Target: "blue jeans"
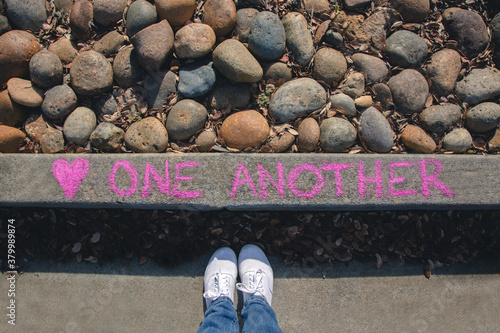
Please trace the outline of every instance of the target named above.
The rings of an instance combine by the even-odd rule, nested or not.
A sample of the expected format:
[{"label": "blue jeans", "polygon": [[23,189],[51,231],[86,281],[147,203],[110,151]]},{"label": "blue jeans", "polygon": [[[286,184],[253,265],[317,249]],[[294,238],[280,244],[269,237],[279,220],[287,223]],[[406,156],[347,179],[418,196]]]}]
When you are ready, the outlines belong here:
[{"label": "blue jeans", "polygon": [[[221,296],[210,304],[206,311],[203,322],[199,328],[197,333],[239,333],[239,325],[236,310],[233,302],[229,297]],[[257,296],[250,296],[245,303],[241,313],[243,321],[243,333],[265,332],[267,333],[282,332],[278,325],[276,316],[272,308],[263,297]]]}]

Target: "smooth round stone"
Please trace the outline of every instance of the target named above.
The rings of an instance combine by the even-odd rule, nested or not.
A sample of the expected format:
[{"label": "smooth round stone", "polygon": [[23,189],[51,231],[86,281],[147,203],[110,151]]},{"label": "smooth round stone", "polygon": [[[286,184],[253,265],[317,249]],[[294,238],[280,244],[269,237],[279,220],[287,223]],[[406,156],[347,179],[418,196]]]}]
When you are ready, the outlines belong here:
[{"label": "smooth round stone", "polygon": [[77,97],[74,91],[67,85],[59,85],[52,88],[46,92],[44,100],[41,106],[43,112],[48,118],[56,120],[62,120],[69,114],[77,107]]},{"label": "smooth round stone", "polygon": [[176,27],[182,26],[186,21],[191,19],[196,8],[196,0],[156,0],[155,5],[159,16],[161,20],[167,20],[171,26]]},{"label": "smooth round stone", "polygon": [[179,70],[179,79],[178,90],[180,94],[187,98],[193,98],[201,96],[205,94],[212,89],[216,81],[216,77],[212,62],[209,63],[204,62],[200,63],[195,63],[184,66]]},{"label": "smooth round stone", "polygon": [[304,10],[310,15],[317,15],[325,13],[330,11],[330,5],[328,0],[305,0],[303,1],[304,5]]},{"label": "smooth round stone", "polygon": [[279,87],[271,99],[269,106],[269,111],[277,123],[283,123],[291,121],[304,114],[308,114],[322,108],[325,104],[327,100],[326,90],[316,81],[310,78],[300,78],[288,82]]},{"label": "smooth round stone", "polygon": [[470,134],[466,129],[462,128],[458,128],[453,130],[449,133],[444,136],[443,143],[443,147],[447,150],[452,151],[456,153],[463,153],[471,147],[472,143],[472,138]]},{"label": "smooth round stone", "polygon": [[212,28],[208,25],[201,23],[193,23],[179,29],[175,34],[174,49],[177,57],[193,59],[203,57],[210,53],[216,42],[216,36]]},{"label": "smooth round stone", "polygon": [[235,32],[237,37],[239,41],[243,43],[247,43],[251,25],[256,16],[260,12],[254,8],[245,8],[239,9],[236,13],[236,19]]},{"label": "smooth round stone", "polygon": [[383,80],[389,73],[388,67],[385,62],[381,59],[377,57],[366,54],[360,53],[356,53],[351,57],[357,70],[365,75],[367,82],[379,82]]},{"label": "smooth round stone", "polygon": [[488,143],[488,146],[489,152],[495,152],[499,150],[500,148],[500,128],[497,128],[493,137]]},{"label": "smooth round stone", "polygon": [[0,152],[5,153],[14,153],[18,151],[19,147],[27,136],[20,130],[16,128],[4,125],[0,125]]},{"label": "smooth round stone", "polygon": [[138,57],[132,45],[130,45],[121,49],[116,56],[113,63],[113,70],[114,76],[116,80],[122,88],[128,88],[136,85],[138,81],[141,81],[144,76],[146,72],[142,67],[139,62]]},{"label": "smooth round stone", "polygon": [[460,49],[470,58],[480,53],[487,47],[489,40],[488,31],[486,25],[481,16],[477,13],[472,11],[454,7],[446,9],[442,14],[443,22],[450,37],[452,39],[457,41]]},{"label": "smooth round stone", "polygon": [[457,51],[450,49],[443,49],[433,54],[430,59],[430,62],[427,66],[427,74],[430,80],[430,91],[438,94],[442,96],[446,96],[452,93],[455,88],[458,76],[461,70],[461,56]]},{"label": "smooth round stone", "polygon": [[126,36],[122,35],[118,31],[114,30],[105,35],[93,45],[93,50],[107,56],[117,53],[120,48],[124,45],[126,40]]},{"label": "smooth round stone", "polygon": [[148,117],[132,124],[125,133],[125,142],[128,148],[138,153],[159,153],[165,151],[168,143],[168,134],[166,129],[162,123],[156,118],[152,117]]},{"label": "smooth round stone", "polygon": [[197,146],[198,151],[203,152],[211,151],[210,150],[215,143],[217,138],[216,133],[212,130],[205,130],[197,137],[195,141],[195,145]]},{"label": "smooth round stone", "polygon": [[29,62],[34,54],[40,51],[40,45],[35,36],[25,31],[17,30],[13,30],[0,35],[0,86],[3,86],[11,77],[24,77],[29,72]]},{"label": "smooth round stone", "polygon": [[253,21],[248,38],[248,49],[258,58],[264,61],[272,61],[276,60],[282,56],[286,47],[286,40],[285,31],[278,15],[267,11],[263,11],[258,14]]},{"label": "smooth round stone", "polygon": [[297,145],[299,150],[303,152],[313,152],[317,147],[320,140],[320,127],[317,122],[314,118],[305,118],[301,123],[298,128],[298,143]]},{"label": "smooth round stone", "polygon": [[153,24],[157,23],[157,14],[156,7],[148,1],[144,0],[137,0],[132,3],[129,7],[127,12],[126,21],[127,34],[130,38],[138,32],[147,27]]},{"label": "smooth round stone", "polygon": [[206,109],[203,105],[192,100],[187,99],[185,100],[181,100],[170,109],[166,122],[166,128],[171,140],[186,140],[192,137],[197,132],[204,127],[208,114]]},{"label": "smooth round stone", "polygon": [[500,71],[494,68],[488,67],[479,69],[481,68],[472,69],[470,73],[464,77],[461,81],[457,82],[455,90],[456,93],[459,98],[470,105],[474,105],[494,98],[500,95]]},{"label": "smooth round stone", "polygon": [[8,81],[7,86],[8,91],[10,96],[13,101],[21,105],[29,107],[37,107],[41,105],[43,101],[44,91],[38,88],[33,86],[31,81],[18,78],[13,78]]},{"label": "smooth round stone", "polygon": [[57,55],[61,62],[65,64],[71,63],[78,54],[77,44],[65,37],[61,37],[60,39],[50,45],[48,48],[49,51]]},{"label": "smooth round stone", "polygon": [[226,118],[222,124],[219,132],[227,146],[232,148],[241,149],[256,147],[262,144],[267,138],[269,134],[269,126],[267,120],[258,112],[254,110],[247,110],[245,111],[240,111],[233,114]]},{"label": "smooth round stone", "polygon": [[292,69],[285,64],[285,63],[280,62],[276,62],[268,66],[264,69],[263,80],[271,80],[271,79],[275,81],[281,80],[282,81],[288,81],[292,79]]},{"label": "smooth round stone", "polygon": [[345,82],[341,89],[342,92],[347,95],[355,99],[363,95],[365,90],[365,83],[364,74],[355,72],[350,75]]},{"label": "smooth round stone", "polygon": [[356,106],[354,100],[349,96],[345,94],[341,93],[333,95],[330,96],[330,98],[331,108],[334,110],[338,110],[345,115],[350,116],[355,116],[356,114]]},{"label": "smooth round stone", "polygon": [[67,141],[79,145],[83,146],[88,140],[90,136],[96,127],[96,122],[97,122],[95,113],[90,109],[86,107],[78,107],[67,117],[64,123],[63,128],[63,132],[65,137]]},{"label": "smooth round stone", "polygon": [[65,146],[63,132],[54,128],[48,127],[44,132],[40,140],[41,149],[43,153],[59,153],[64,152]]},{"label": "smooth round stone", "polygon": [[356,106],[356,107],[360,109],[364,109],[369,107],[373,105],[373,100],[371,96],[367,95],[356,98],[354,101]]},{"label": "smooth round stone", "polygon": [[389,123],[382,113],[373,107],[370,107],[361,114],[359,130],[360,136],[366,140],[367,147],[372,151],[380,153],[386,153],[391,150],[394,142],[394,134]]},{"label": "smooth round stone", "polygon": [[236,82],[251,83],[260,81],[263,75],[263,71],[259,63],[242,43],[234,39],[227,39],[216,47],[213,53],[213,64],[219,72],[229,79]]},{"label": "smooth round stone", "polygon": [[424,108],[429,92],[429,88],[426,79],[418,71],[411,69],[407,69],[389,79],[388,85],[392,92],[394,103],[398,112],[402,114],[408,114],[419,113]]},{"label": "smooth round stone", "polygon": [[85,41],[91,38],[92,32],[92,28],[91,24],[93,21],[93,4],[88,0],[76,0],[72,8],[70,16],[70,25],[72,34],[77,38]]},{"label": "smooth round stone", "polygon": [[117,152],[124,140],[125,135],[124,131],[120,128],[110,123],[104,122],[98,125],[95,129],[90,136],[90,142],[92,146],[104,152]]},{"label": "smooth round stone", "polygon": [[453,104],[447,104],[443,105],[437,105],[431,106],[423,110],[420,114],[420,119],[422,127],[428,131],[433,133],[442,134],[450,129],[458,123],[462,116],[461,108],[457,105]]},{"label": "smooth round stone", "polygon": [[177,92],[176,84],[177,82],[177,77],[172,71],[164,72],[166,71],[161,71],[146,76],[144,83],[144,88],[147,102],[150,108],[162,108],[163,105],[168,103],[170,95]]},{"label": "smooth round stone", "polygon": [[492,31],[492,39],[496,44],[500,43],[500,13],[497,13],[491,21],[490,23],[490,27]]},{"label": "smooth round stone", "polygon": [[24,108],[20,105],[12,101],[11,97],[9,95],[8,90],[3,90],[5,91],[0,92],[0,123],[9,126],[15,126],[22,122],[25,117],[25,112]]},{"label": "smooth round stone", "polygon": [[334,153],[343,152],[353,146],[356,140],[357,134],[356,130],[352,124],[348,121],[341,118],[334,117],[332,118],[327,118],[322,122],[320,127],[321,135],[321,143],[322,149],[326,152],[330,153]]},{"label": "smooth round stone", "polygon": [[0,35],[1,35],[10,30],[11,30],[11,28],[7,17],[2,15],[0,15]]},{"label": "smooth round stone", "polygon": [[436,145],[434,141],[424,130],[417,126],[411,125],[406,126],[401,135],[401,139],[402,143],[406,145],[410,149],[421,153],[425,153],[429,154],[434,152],[436,148]]},{"label": "smooth round stone", "polygon": [[26,121],[24,125],[24,129],[26,134],[33,140],[37,142],[40,142],[42,136],[48,127],[47,123],[46,123],[42,114],[32,114]]},{"label": "smooth round stone", "polygon": [[392,34],[386,41],[386,54],[391,65],[409,68],[419,67],[424,61],[427,55],[428,48],[425,40],[414,33],[405,30],[401,30]]},{"label": "smooth round stone", "polygon": [[343,46],[344,42],[342,35],[339,33],[330,29],[325,33],[324,40],[327,44],[329,44],[334,48],[339,48]]},{"label": "smooth round stone", "polygon": [[224,36],[232,31],[236,23],[236,7],[233,0],[207,0],[204,5],[204,16],[203,20],[205,24],[211,26],[217,36]]},{"label": "smooth round stone", "polygon": [[54,4],[57,11],[63,11],[64,14],[70,14],[74,1],[72,0],[54,0]]},{"label": "smooth round stone", "polygon": [[321,80],[327,83],[327,84],[336,86],[338,83],[344,76],[347,70],[347,63],[344,55],[340,52],[334,49],[325,47],[317,51],[316,55],[314,59],[313,74],[317,80]]},{"label": "smooth round stone", "polygon": [[294,135],[287,131],[286,131],[281,134],[279,134],[271,138],[268,143],[273,152],[279,153],[283,152],[287,150],[291,147],[295,140],[295,135]]},{"label": "smooth round stone", "polygon": [[161,22],[151,25],[137,33],[132,37],[131,41],[138,55],[140,64],[147,70],[155,71],[159,70],[167,58],[171,53],[173,49],[174,39],[174,34],[172,29],[167,20],[162,20]]},{"label": "smooth round stone", "polygon": [[43,88],[47,89],[62,83],[63,75],[63,67],[61,62],[59,58],[56,54],[51,52],[47,50],[45,50],[35,54],[31,59],[29,65],[29,69],[31,81],[36,85]]},{"label": "smooth round stone", "polygon": [[100,53],[93,51],[86,51],[78,55],[73,62],[70,69],[71,85],[77,94],[88,96],[93,96],[101,94],[111,89],[113,82],[113,70],[112,66],[106,58]]},{"label": "smooth round stone", "polygon": [[7,15],[14,25],[23,30],[30,30],[37,33],[42,27],[42,26],[47,20],[47,13],[45,0],[5,0],[5,4],[7,8]]},{"label": "smooth round stone", "polygon": [[117,22],[122,19],[124,11],[127,5],[127,0],[94,0],[94,21],[98,24],[107,27],[114,25]]},{"label": "smooth round stone", "polygon": [[468,110],[466,114],[465,121],[465,126],[471,131],[477,133],[482,133],[493,129],[498,126],[500,119],[500,105],[490,102],[484,102]]},{"label": "smooth round stone", "polygon": [[94,107],[95,110],[98,115],[112,115],[116,112],[117,112],[118,107],[118,103],[114,96],[111,94],[107,94],[100,97],[100,98],[96,100]]},{"label": "smooth round stone", "polygon": [[282,20],[282,23],[285,30],[286,38],[286,44],[289,51],[291,51],[294,57],[294,61],[301,66],[305,66],[308,65],[314,56],[315,51],[312,37],[310,33],[307,21],[302,14],[295,12],[291,12],[284,16]]},{"label": "smooth round stone", "polygon": [[394,9],[398,11],[406,22],[422,22],[426,17],[430,10],[430,0],[390,0],[391,3]]},{"label": "smooth round stone", "polygon": [[250,102],[251,95],[250,88],[249,84],[243,83],[233,83],[227,80],[218,79],[216,83],[215,87],[208,95],[207,101],[210,108],[218,110],[228,108],[229,106],[234,109],[242,109],[247,107]]},{"label": "smooth round stone", "polygon": [[384,83],[378,83],[372,86],[372,88],[375,94],[376,98],[381,104],[384,110],[393,110],[395,107],[393,100],[392,93],[388,85]]}]

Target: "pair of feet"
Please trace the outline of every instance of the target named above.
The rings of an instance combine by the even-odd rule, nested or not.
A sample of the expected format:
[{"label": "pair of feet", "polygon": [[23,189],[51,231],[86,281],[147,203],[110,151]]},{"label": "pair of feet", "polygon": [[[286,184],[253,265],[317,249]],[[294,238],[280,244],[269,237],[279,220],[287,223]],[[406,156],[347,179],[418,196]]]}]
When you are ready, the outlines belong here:
[{"label": "pair of feet", "polygon": [[[263,251],[257,245],[246,245],[241,249],[238,260],[234,251],[227,247],[220,248],[213,254],[206,268],[204,278],[204,297],[208,308],[212,302],[222,296],[227,296],[234,302],[234,293],[236,288],[242,292],[244,303],[251,295],[256,295],[265,298],[269,305],[271,305],[273,289],[273,272],[269,262]],[[240,283],[236,283],[238,272],[240,277]]]}]

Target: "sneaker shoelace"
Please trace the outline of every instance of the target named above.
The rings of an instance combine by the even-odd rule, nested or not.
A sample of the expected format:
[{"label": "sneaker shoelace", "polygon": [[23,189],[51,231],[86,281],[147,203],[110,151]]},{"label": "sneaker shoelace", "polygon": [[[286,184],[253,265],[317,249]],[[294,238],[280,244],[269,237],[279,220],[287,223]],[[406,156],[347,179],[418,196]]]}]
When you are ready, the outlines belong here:
[{"label": "sneaker shoelace", "polygon": [[236,288],[244,293],[248,293],[250,295],[256,295],[260,296],[265,297],[263,280],[266,275],[267,274],[260,269],[255,272],[252,271],[245,273],[248,277],[247,282],[248,286],[242,283],[236,283]]},{"label": "sneaker shoelace", "polygon": [[222,296],[230,296],[230,282],[231,274],[223,273],[219,271],[213,277],[214,281],[212,289],[204,292],[203,297],[212,301],[213,301]]}]

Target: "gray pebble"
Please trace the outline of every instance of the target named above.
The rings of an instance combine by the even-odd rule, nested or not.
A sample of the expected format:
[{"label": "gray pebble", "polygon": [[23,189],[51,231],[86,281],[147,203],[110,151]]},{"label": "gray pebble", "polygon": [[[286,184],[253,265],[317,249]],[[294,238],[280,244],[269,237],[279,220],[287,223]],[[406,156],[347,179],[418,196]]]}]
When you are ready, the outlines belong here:
[{"label": "gray pebble", "polygon": [[357,135],[356,130],[352,124],[348,121],[344,119],[334,117],[325,119],[321,124],[320,128],[321,138],[321,143],[322,149],[326,152],[332,153],[337,152],[343,152],[347,149],[353,146],[356,140]]},{"label": "gray pebble", "polygon": [[355,116],[356,114],[356,108],[354,100],[349,96],[345,94],[341,93],[333,95],[330,96],[331,108],[335,110],[339,110],[344,114],[348,116]]},{"label": "gray pebble", "polygon": [[414,33],[404,30],[400,30],[391,35],[386,42],[386,54],[390,63],[394,66],[398,66],[406,68],[410,68],[419,67],[424,61],[426,57],[428,49],[426,41],[422,38]]},{"label": "gray pebble", "polygon": [[286,40],[285,31],[278,15],[267,11],[264,11],[257,14],[251,25],[250,32],[248,38],[248,49],[258,58],[265,61],[273,61],[281,57],[285,50],[286,44]]},{"label": "gray pebble", "polygon": [[94,51],[86,51],[79,54],[73,61],[70,69],[71,85],[77,94],[88,96],[93,96],[101,94],[111,89],[113,82],[113,69],[111,65],[104,55]]},{"label": "gray pebble", "polygon": [[94,112],[90,109],[86,107],[78,107],[67,117],[64,123],[63,130],[64,135],[67,141],[79,145],[83,146],[88,140],[90,136],[95,129],[97,120]]},{"label": "gray pebble", "polygon": [[118,104],[117,100],[115,98],[112,94],[106,94],[97,99],[94,106],[96,113],[100,115],[111,115],[117,112]]},{"label": "gray pebble", "polygon": [[11,30],[11,28],[9,24],[8,20],[6,16],[0,15],[0,35],[1,35],[10,30]]},{"label": "gray pebble", "polygon": [[317,122],[314,118],[308,117],[303,120],[298,127],[297,131],[299,136],[297,136],[298,142],[297,146],[300,152],[313,152],[316,148],[320,140],[320,127]]},{"label": "gray pebble", "polygon": [[48,16],[47,15],[45,0],[32,0],[28,1],[24,0],[4,0],[7,8],[7,15],[14,25],[23,30],[31,30],[34,32],[38,32],[46,21]]},{"label": "gray pebble", "polygon": [[338,83],[344,76],[347,70],[347,63],[345,58],[343,54],[337,50],[330,48],[326,47],[318,50],[314,58],[313,75],[317,80],[321,80],[327,83],[327,84],[336,86]]},{"label": "gray pebble", "polygon": [[205,130],[196,138],[195,143],[199,152],[206,152],[210,150],[215,143],[217,138],[216,133],[212,130]]},{"label": "gray pebble", "polygon": [[462,101],[466,102],[470,105],[475,105],[484,101],[486,101],[500,95],[500,71],[494,68],[488,67],[486,68],[478,68],[474,69],[467,75],[461,81],[457,82],[455,90],[457,95]]},{"label": "gray pebble", "polygon": [[446,96],[452,93],[455,88],[458,76],[461,70],[461,56],[457,51],[449,49],[444,49],[434,53],[431,57],[430,62],[427,66],[427,74],[430,80],[430,90],[442,96]]},{"label": "gray pebble", "polygon": [[44,100],[41,106],[43,112],[48,118],[56,120],[62,120],[69,114],[77,107],[77,97],[74,91],[67,85],[59,85],[54,87],[47,91],[45,95]]},{"label": "gray pebble", "polygon": [[123,142],[125,133],[122,129],[110,123],[104,122],[98,125],[92,133],[90,137],[90,141],[92,146],[104,152],[117,152],[120,146]]},{"label": "gray pebble", "polygon": [[[327,99],[326,92],[322,86],[316,81],[310,78],[300,78],[295,80],[290,81],[279,87],[272,97],[269,106],[269,111],[270,113],[278,123],[282,123],[291,121],[303,114],[308,114],[322,108],[325,104]],[[296,97],[300,95],[300,99]]]},{"label": "gray pebble", "polygon": [[419,113],[424,107],[429,94],[429,89],[426,78],[417,71],[412,69],[406,69],[394,76],[389,80],[388,85],[391,89],[394,102],[397,111],[402,114],[408,114]]},{"label": "gray pebble", "polygon": [[108,33],[93,44],[93,50],[102,54],[108,57],[118,52],[119,49],[124,45],[126,40],[126,36],[119,33],[119,32],[115,30]]},{"label": "gray pebble", "polygon": [[62,83],[63,75],[63,67],[59,57],[55,54],[47,50],[45,50],[35,54],[31,59],[29,65],[29,69],[31,81],[36,85],[43,88],[47,89]]},{"label": "gray pebble", "polygon": [[393,110],[395,107],[393,100],[392,93],[388,85],[384,83],[378,83],[372,86],[372,88],[375,94],[377,100],[381,103],[384,110]]},{"label": "gray pebble", "polygon": [[117,22],[122,19],[123,13],[127,5],[127,0],[94,0],[94,20],[96,23],[106,27],[114,25]]},{"label": "gray pebble", "polygon": [[217,82],[214,89],[207,95],[207,104],[209,108],[220,110],[220,109],[224,109],[230,106],[235,109],[242,109],[247,107],[250,101],[251,95],[250,88],[249,84],[245,83],[233,83],[226,79],[222,77],[223,78],[217,78]]},{"label": "gray pebble", "polygon": [[130,37],[134,36],[136,33],[149,26],[153,24],[157,23],[157,14],[156,7],[148,1],[144,0],[138,0],[133,2],[129,7],[126,18],[127,18],[126,25],[127,31],[127,35]]},{"label": "gray pebble", "polygon": [[122,88],[128,88],[136,85],[138,81],[142,80],[145,74],[145,71],[139,62],[138,57],[132,45],[130,45],[121,49],[116,56],[113,63],[113,71],[115,79],[119,83]]},{"label": "gray pebble", "polygon": [[241,8],[236,13],[236,21],[235,32],[237,37],[239,41],[243,43],[247,43],[251,25],[256,16],[260,12],[254,8]]},{"label": "gray pebble", "polygon": [[470,134],[466,129],[462,128],[458,128],[453,130],[444,136],[443,143],[443,147],[447,150],[452,151],[456,153],[463,153],[468,150],[468,149],[472,144],[472,138]]},{"label": "gray pebble", "polygon": [[428,131],[438,134],[442,134],[447,131],[458,123],[462,116],[461,108],[457,105],[453,104],[446,104],[444,105],[437,105],[431,106],[423,110],[420,114],[421,125]]},{"label": "gray pebble", "polygon": [[227,78],[235,82],[252,83],[260,81],[263,75],[263,71],[258,61],[242,43],[234,39],[227,39],[218,45],[213,52],[213,64],[216,69]]},{"label": "gray pebble", "polygon": [[166,126],[170,139],[177,140],[186,140],[190,138],[198,131],[204,127],[208,114],[206,108],[201,104],[195,101],[186,99],[187,100],[181,100],[170,109],[166,122]]},{"label": "gray pebble", "polygon": [[275,81],[282,80],[287,81],[291,80],[292,76],[292,69],[285,64],[285,63],[280,62],[277,62],[273,63],[264,69],[263,81],[264,80],[269,80],[271,79]]},{"label": "gray pebble", "polygon": [[40,142],[41,149],[43,153],[59,153],[64,152],[65,146],[63,133],[60,131],[49,126],[43,133],[41,137]]},{"label": "gray pebble", "polygon": [[390,125],[387,120],[380,111],[373,107],[370,107],[362,113],[360,121],[360,129],[359,127],[360,136],[366,140],[367,147],[374,152],[383,153],[389,152],[392,148],[394,141],[394,135]]},{"label": "gray pebble", "polygon": [[388,67],[385,62],[381,59],[377,57],[366,54],[360,53],[356,53],[351,57],[357,70],[365,75],[367,82],[379,82],[385,78],[389,73]]},{"label": "gray pebble", "polygon": [[341,89],[342,92],[347,95],[355,99],[363,95],[365,90],[365,82],[364,75],[360,73],[355,72],[350,75],[345,82]]},{"label": "gray pebble", "polygon": [[343,45],[343,38],[341,34],[332,30],[328,30],[325,34],[324,39],[324,41],[332,46],[332,47],[337,49],[342,47]]},{"label": "gray pebble", "polygon": [[147,101],[150,108],[161,108],[163,105],[168,103],[168,98],[172,93],[176,93],[177,90],[176,87],[177,76],[171,71],[166,72],[164,71],[160,71],[146,76],[144,83],[144,88]]},{"label": "gray pebble", "polygon": [[125,142],[128,148],[138,153],[159,153],[165,151],[168,143],[168,134],[166,129],[162,123],[155,117],[148,117],[132,124],[125,133]]},{"label": "gray pebble", "polygon": [[283,17],[282,22],[286,35],[286,42],[288,50],[292,52],[295,62],[302,66],[308,65],[312,59],[315,53],[312,37],[310,33],[307,21],[302,14],[295,12],[291,12]]},{"label": "gray pebble", "polygon": [[466,114],[465,121],[465,126],[471,131],[477,133],[482,133],[493,129],[498,126],[500,119],[500,105],[490,102],[484,102],[468,110]]},{"label": "gray pebble", "polygon": [[209,63],[205,62],[199,62],[183,66],[179,71],[179,81],[178,90],[180,94],[187,98],[193,98],[201,96],[205,94],[212,89],[216,81],[216,77],[212,62]]}]

